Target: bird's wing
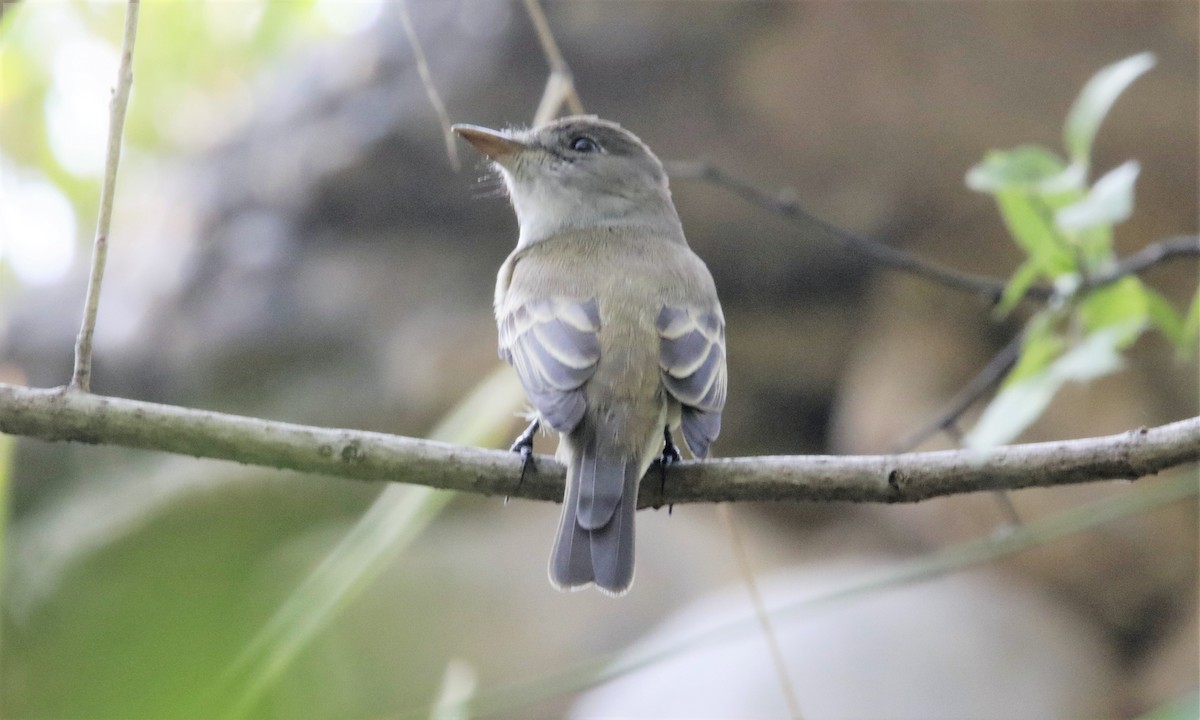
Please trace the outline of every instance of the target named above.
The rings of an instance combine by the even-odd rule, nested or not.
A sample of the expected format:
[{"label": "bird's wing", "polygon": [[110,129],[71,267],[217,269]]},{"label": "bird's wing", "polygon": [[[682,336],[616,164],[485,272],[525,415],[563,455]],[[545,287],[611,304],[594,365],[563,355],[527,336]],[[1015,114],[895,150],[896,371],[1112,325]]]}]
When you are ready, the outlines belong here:
[{"label": "bird's wing", "polygon": [[657,327],[660,337],[660,364],[662,380],[667,390],[682,406],[682,431],[688,447],[696,457],[702,458],[707,455],[709,446],[720,433],[721,414],[726,398],[727,380],[724,320],[719,307],[704,309],[693,307],[664,306],[657,317]]},{"label": "bird's wing", "polygon": [[581,387],[594,373],[600,357],[599,331],[600,327],[599,305],[595,299],[583,301],[558,297],[528,298],[508,306],[498,320],[500,356],[514,367],[530,401],[546,423],[556,431],[567,433],[574,429],[581,419],[585,409],[585,399]]}]

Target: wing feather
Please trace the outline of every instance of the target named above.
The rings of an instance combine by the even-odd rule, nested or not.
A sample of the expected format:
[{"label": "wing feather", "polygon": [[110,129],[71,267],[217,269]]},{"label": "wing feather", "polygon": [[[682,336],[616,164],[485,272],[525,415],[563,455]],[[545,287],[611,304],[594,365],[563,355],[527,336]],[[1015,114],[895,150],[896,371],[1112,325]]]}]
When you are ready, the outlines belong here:
[{"label": "wing feather", "polygon": [[660,338],[660,369],[665,389],[683,406],[682,427],[685,442],[696,457],[706,457],[710,443],[719,435],[722,412],[726,397],[727,380],[724,321],[719,308],[711,309],[664,306],[656,322]]},{"label": "wing feather", "polygon": [[500,355],[514,367],[530,401],[548,425],[558,432],[571,432],[581,419],[586,405],[581,387],[594,373],[600,357],[599,331],[600,327],[599,307],[595,299],[581,301],[556,297],[527,299],[512,307],[499,319]]}]

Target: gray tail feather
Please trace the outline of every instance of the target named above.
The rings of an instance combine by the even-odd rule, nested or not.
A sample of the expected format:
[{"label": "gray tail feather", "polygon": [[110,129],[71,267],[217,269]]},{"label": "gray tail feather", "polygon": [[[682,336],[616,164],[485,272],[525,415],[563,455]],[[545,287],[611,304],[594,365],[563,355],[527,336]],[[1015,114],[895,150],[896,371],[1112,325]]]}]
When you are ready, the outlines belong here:
[{"label": "gray tail feather", "polygon": [[[578,589],[594,582],[601,590],[611,594],[622,594],[631,586],[634,573],[634,528],[638,483],[642,474],[638,459],[628,458],[623,462],[598,462],[595,457],[596,445],[594,441],[572,455],[568,470],[567,485],[559,531],[550,562],[549,572],[552,583],[561,589]],[[612,494],[619,487],[619,498],[608,522],[589,530],[580,521],[581,492],[589,494],[593,487]],[[583,498],[585,507],[591,507],[593,498]]]}]

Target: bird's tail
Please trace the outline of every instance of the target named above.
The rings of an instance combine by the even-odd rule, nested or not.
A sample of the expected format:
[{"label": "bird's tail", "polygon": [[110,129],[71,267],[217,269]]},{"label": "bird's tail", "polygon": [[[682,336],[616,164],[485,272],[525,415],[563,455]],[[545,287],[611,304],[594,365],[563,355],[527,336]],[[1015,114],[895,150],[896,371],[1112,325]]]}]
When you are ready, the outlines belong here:
[{"label": "bird's tail", "polygon": [[[634,573],[634,528],[638,483],[645,470],[640,459],[604,451],[595,438],[573,444],[569,457],[566,492],[558,536],[552,554],[549,569],[550,581],[560,589],[580,589],[594,582],[601,590],[614,595],[624,594],[631,586]],[[563,438],[565,443],[576,440]]]}]

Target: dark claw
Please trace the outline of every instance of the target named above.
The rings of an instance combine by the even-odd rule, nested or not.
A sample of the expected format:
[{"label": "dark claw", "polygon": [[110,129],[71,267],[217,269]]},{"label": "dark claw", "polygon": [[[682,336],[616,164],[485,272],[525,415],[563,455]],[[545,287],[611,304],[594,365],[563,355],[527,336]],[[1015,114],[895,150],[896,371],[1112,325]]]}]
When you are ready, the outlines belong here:
[{"label": "dark claw", "polygon": [[519,453],[522,461],[521,471],[517,485],[513,492],[514,494],[519,491],[528,469],[534,464],[533,455],[533,439],[540,427],[540,419],[534,419],[530,424],[517,438],[510,448],[511,452]]},{"label": "dark claw", "polygon": [[[660,498],[665,498],[665,486],[668,468],[672,465],[683,460],[677,447],[674,443],[669,427],[664,427],[664,445],[662,453],[659,459],[660,469]],[[671,514],[673,510],[673,505],[668,505],[668,514]]]}]

